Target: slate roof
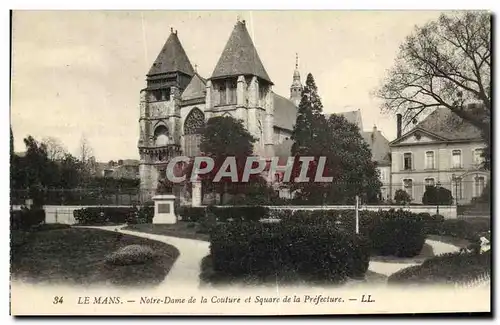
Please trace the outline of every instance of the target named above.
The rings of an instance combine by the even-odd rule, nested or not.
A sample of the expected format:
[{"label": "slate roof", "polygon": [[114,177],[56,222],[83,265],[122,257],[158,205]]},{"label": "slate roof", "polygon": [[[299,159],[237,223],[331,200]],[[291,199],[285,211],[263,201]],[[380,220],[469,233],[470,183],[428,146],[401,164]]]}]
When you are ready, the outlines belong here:
[{"label": "slate roof", "polygon": [[460,140],[477,139],[481,138],[481,132],[479,128],[464,120],[447,108],[441,107],[435,110],[421,122],[417,124],[416,129],[421,129],[448,140]]},{"label": "slate roof", "polygon": [[373,161],[375,161],[380,165],[390,165],[390,153],[389,142],[383,135],[380,131],[375,128],[374,127],[373,131],[365,131],[361,133],[362,137],[367,143],[372,153],[372,157]]},{"label": "slate roof", "polygon": [[[344,116],[348,122],[349,122],[358,126],[360,130],[363,130],[362,119],[360,110],[358,109],[359,110],[351,111],[334,113],[334,114]],[[327,114],[325,113],[326,118],[328,119],[332,114]]]},{"label": "slate roof", "polygon": [[284,129],[292,131],[294,126],[296,122],[297,114],[298,109],[293,102],[288,99],[273,92],[274,110],[274,126]]},{"label": "slate roof", "polygon": [[238,21],[235,26],[227,42],[225,47],[213,72],[211,77],[212,79],[230,76],[249,75],[253,75],[272,83],[270,78],[266,71],[249,34],[244,21]]},{"label": "slate roof", "polygon": [[195,74],[186,88],[183,92],[180,99],[185,100],[201,98],[205,98],[206,84],[206,80],[203,78],[197,73],[195,73]]},{"label": "slate roof", "polygon": [[182,72],[190,76],[194,76],[195,72],[179,39],[176,32],[172,32],[157,57],[149,71],[148,76],[170,72]]}]

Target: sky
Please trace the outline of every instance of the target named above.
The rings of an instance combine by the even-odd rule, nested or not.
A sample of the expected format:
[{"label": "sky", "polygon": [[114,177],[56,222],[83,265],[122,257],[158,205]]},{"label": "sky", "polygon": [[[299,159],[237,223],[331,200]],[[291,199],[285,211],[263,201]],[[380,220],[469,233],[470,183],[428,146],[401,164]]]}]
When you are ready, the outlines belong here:
[{"label": "sky", "polygon": [[25,150],[23,139],[30,134],[38,140],[48,137],[57,138],[73,155],[78,155],[81,138],[86,139],[98,161],[139,158],[137,144],[139,133],[139,91],[145,87],[145,76],[168,37],[172,28],[178,31],[178,36],[192,64],[197,65],[199,74],[206,78],[210,76],[237,20],[245,20],[262,62],[274,84],[274,92],[288,97],[295,64],[295,53],[299,54],[299,67],[303,83],[309,72],[314,76],[325,112],[333,113],[359,109],[362,115],[364,130],[371,130],[375,125],[391,141],[396,135],[395,116],[380,113],[380,101],[371,95],[394,62],[400,45],[416,26],[437,18],[441,12],[431,11],[14,11],[12,24],[11,120],[16,152]]}]

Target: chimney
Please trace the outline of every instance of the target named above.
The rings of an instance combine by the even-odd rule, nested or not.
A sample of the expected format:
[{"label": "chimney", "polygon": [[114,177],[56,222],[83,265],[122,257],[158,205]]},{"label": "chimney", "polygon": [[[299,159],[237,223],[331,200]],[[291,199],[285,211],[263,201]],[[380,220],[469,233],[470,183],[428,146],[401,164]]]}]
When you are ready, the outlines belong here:
[{"label": "chimney", "polygon": [[398,114],[396,115],[397,119],[397,138],[400,138],[402,134],[401,135],[402,131],[402,115],[400,114]]}]

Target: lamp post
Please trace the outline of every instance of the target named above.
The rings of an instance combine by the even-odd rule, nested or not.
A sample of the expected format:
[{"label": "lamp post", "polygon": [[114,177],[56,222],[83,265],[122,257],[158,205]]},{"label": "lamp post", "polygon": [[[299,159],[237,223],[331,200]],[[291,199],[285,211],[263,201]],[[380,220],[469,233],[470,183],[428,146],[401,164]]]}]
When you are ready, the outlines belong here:
[{"label": "lamp post", "polygon": [[437,207],[436,214],[439,215],[439,210],[440,194],[440,188],[441,184],[439,180],[438,181],[436,184],[436,189],[437,193],[436,191]]},{"label": "lamp post", "polygon": [[452,176],[452,182],[454,183],[455,191],[454,195],[455,205],[457,205],[458,201],[457,203],[458,197],[457,193],[458,191],[456,177],[455,173],[454,173],[450,176]]}]

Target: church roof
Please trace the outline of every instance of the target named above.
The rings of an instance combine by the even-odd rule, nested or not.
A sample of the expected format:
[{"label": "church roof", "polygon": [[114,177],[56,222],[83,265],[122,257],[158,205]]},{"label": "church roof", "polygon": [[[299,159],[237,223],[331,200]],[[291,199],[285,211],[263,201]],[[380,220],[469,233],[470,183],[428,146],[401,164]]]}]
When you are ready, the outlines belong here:
[{"label": "church roof", "polygon": [[362,136],[366,143],[368,144],[372,154],[372,159],[381,165],[390,165],[390,153],[389,142],[384,136],[381,132],[374,127],[373,131],[366,131],[361,133]]},{"label": "church roof", "polygon": [[[347,121],[358,126],[360,130],[363,130],[362,119],[360,110],[354,110],[356,111],[352,111],[333,113],[339,115],[340,115],[346,118]],[[330,118],[328,117],[332,114],[325,114],[326,118]]]},{"label": "church roof", "polygon": [[183,92],[181,96],[181,100],[186,100],[199,98],[203,98],[205,97],[206,85],[206,80],[203,78],[197,73],[195,73],[195,74],[186,88]]},{"label": "church roof", "polygon": [[148,72],[148,76],[171,72],[182,72],[190,76],[194,76],[195,72],[179,39],[176,32],[171,32],[171,33],[159,54]]},{"label": "church roof", "polygon": [[249,34],[244,21],[238,21],[235,26],[227,42],[225,47],[213,72],[211,78],[217,78],[230,76],[249,75],[253,75],[272,83],[272,82],[265,69]]},{"label": "church roof", "polygon": [[296,122],[297,114],[297,107],[290,100],[279,95],[273,92],[274,112],[274,126],[277,127],[288,130],[292,131]]}]

